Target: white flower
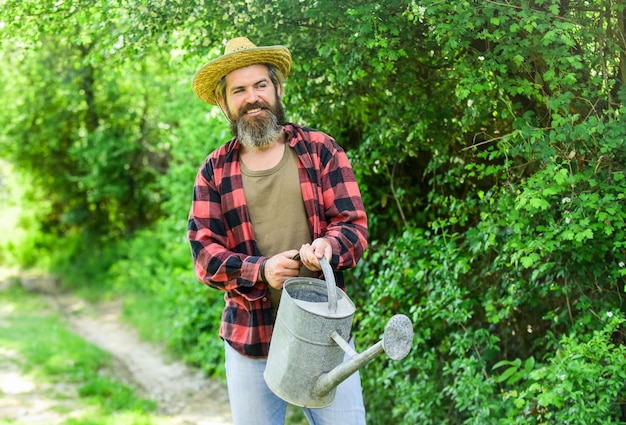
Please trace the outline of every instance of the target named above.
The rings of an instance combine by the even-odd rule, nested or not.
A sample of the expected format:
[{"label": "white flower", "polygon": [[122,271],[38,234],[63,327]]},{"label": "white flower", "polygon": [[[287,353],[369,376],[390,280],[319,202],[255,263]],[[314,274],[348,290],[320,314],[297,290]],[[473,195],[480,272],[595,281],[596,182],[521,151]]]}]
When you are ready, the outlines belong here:
[{"label": "white flower", "polygon": [[571,203],[571,198],[567,197],[564,197],[562,200],[562,204],[567,203]]}]

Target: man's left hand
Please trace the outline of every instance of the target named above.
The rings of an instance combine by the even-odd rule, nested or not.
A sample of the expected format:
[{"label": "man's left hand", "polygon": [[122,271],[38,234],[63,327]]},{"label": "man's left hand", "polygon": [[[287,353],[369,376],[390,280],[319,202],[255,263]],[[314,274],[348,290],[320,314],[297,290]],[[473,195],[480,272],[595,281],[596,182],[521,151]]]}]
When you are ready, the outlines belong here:
[{"label": "man's left hand", "polygon": [[314,240],[311,244],[303,244],[299,251],[301,261],[309,270],[314,271],[322,270],[319,261],[320,258],[325,257],[330,263],[332,256],[332,249],[330,244],[325,238],[319,238]]}]

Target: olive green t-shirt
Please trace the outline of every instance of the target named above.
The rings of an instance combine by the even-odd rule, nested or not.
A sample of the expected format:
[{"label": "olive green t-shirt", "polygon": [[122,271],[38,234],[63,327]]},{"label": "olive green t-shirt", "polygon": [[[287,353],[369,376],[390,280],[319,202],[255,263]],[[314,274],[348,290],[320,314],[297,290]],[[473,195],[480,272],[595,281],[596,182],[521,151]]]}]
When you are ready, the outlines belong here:
[{"label": "olive green t-shirt", "polygon": [[[270,257],[278,253],[293,249],[299,250],[303,244],[312,242],[301,191],[298,169],[298,157],[294,150],[285,145],[283,156],[280,162],[274,168],[258,171],[250,171],[241,160],[242,179],[245,197],[256,239],[261,254],[266,257]],[[271,296],[273,313],[275,318],[279,302],[281,291],[269,287]],[[309,271],[306,267],[301,267],[300,276],[313,276],[313,272]]]}]

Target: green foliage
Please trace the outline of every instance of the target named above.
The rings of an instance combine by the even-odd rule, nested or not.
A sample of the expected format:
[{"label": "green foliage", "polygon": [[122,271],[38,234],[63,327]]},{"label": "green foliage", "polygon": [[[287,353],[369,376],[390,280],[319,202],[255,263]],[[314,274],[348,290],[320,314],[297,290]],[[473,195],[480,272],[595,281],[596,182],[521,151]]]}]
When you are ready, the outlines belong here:
[{"label": "green foliage", "polygon": [[0,160],[0,204],[2,208],[0,212],[0,233],[4,236],[0,242],[0,264],[34,264],[38,254],[33,236],[38,230],[37,216],[34,210],[38,208],[39,212],[46,211],[49,206],[43,203],[34,203],[29,201],[28,197],[22,196],[25,187],[29,186],[32,182],[28,175],[20,174],[8,163]]},{"label": "green foliage", "polygon": [[525,361],[523,367],[520,358],[513,361],[502,361],[494,365],[493,369],[506,368],[496,379],[502,386],[502,396],[509,407],[507,417],[499,422],[505,424],[565,423],[576,417],[576,423],[595,424],[603,424],[608,422],[608,418],[620,417],[620,407],[625,401],[623,396],[626,385],[626,347],[612,342],[613,337],[625,320],[623,316],[618,317],[612,312],[606,312],[605,317],[598,319],[603,322],[604,327],[594,332],[588,341],[582,340],[578,335],[564,336],[561,342],[561,346],[547,365],[536,366],[532,357]]},{"label": "green foliage", "polygon": [[[397,363],[388,361],[373,362],[364,369],[362,376],[367,400],[377,400],[376,408],[368,409],[368,421],[372,423],[384,423],[392,411],[393,423],[444,423],[447,412],[444,408],[434,408],[450,402],[452,387],[448,388],[442,378],[442,373],[452,374],[452,370],[473,374],[474,367],[469,369],[458,361],[467,355],[470,362],[474,362],[475,344],[479,344],[485,350],[493,350],[498,338],[484,333],[474,342],[470,335],[481,333],[468,330],[465,323],[471,318],[473,304],[464,281],[470,269],[470,257],[457,248],[458,240],[417,229],[406,231],[403,235],[391,241],[386,249],[377,251],[365,262],[372,270],[360,278],[363,286],[369,288],[370,294],[366,309],[362,299],[359,303],[361,313],[356,331],[356,340],[364,343],[377,340],[388,318],[393,314],[401,312],[408,315],[416,326],[413,349],[408,358]],[[470,393],[478,395],[482,394],[481,388],[485,386],[480,378],[471,382],[479,386]],[[376,392],[394,395],[381,398],[376,396]]]},{"label": "green foliage", "polygon": [[[539,273],[525,275],[524,280],[512,281],[511,277],[494,277],[490,268],[477,277],[474,269],[485,265],[457,235],[442,236],[415,229],[392,241],[387,249],[378,251],[366,260],[368,271],[361,266],[357,278],[371,292],[366,304],[361,298],[356,337],[362,344],[379,339],[386,320],[395,312],[409,313],[415,327],[415,337],[412,353],[403,361],[374,361],[362,371],[367,400],[376,400],[377,408],[368,410],[371,423],[385,423],[391,413],[394,423],[485,423],[501,417],[502,423],[596,423],[619,422],[625,386],[623,376],[626,331],[620,289],[598,280],[583,286],[580,281],[563,289],[573,304],[571,310],[566,310],[567,300],[556,302],[554,292],[562,289],[542,281],[546,277]],[[568,401],[558,406],[540,404],[556,395]],[[489,237],[484,232],[467,243],[471,244]],[[508,360],[513,353],[527,360]],[[388,396],[383,398],[375,396],[382,391]]]},{"label": "green foliage", "polygon": [[[440,3],[448,11],[425,9],[423,20],[432,15],[436,36],[450,44],[447,56],[459,59],[448,75],[457,81],[457,99],[468,106],[459,122],[464,132],[474,132],[471,148],[433,157],[426,170],[430,173],[429,208],[436,212],[429,226],[435,233],[416,230],[388,242],[380,251],[381,259],[372,254],[361,278],[365,286],[374,289],[361,324],[370,342],[381,329],[377,322],[395,311],[413,312],[417,342],[413,365],[382,366],[367,374],[365,386],[377,402],[369,414],[374,423],[384,423],[389,410],[400,423],[490,423],[496,418],[509,418],[512,423],[602,423],[623,421],[623,379],[619,374],[575,363],[566,375],[558,369],[560,355],[581,345],[607,356],[608,371],[623,367],[624,326],[615,324],[616,346],[583,339],[560,339],[569,332],[585,335],[601,331],[597,322],[603,311],[623,312],[624,276],[624,152],[623,110],[610,95],[606,104],[606,86],[585,78],[574,79],[583,64],[575,58],[566,63],[568,36],[587,37],[547,13],[501,7],[496,18],[489,18],[490,4],[478,12],[468,3]],[[531,35],[508,39],[493,26],[505,18],[540,23],[537,38],[547,37],[542,51]],[[520,393],[521,378],[539,369],[545,373],[533,391],[511,403],[511,397],[500,398],[502,381],[508,382],[511,391]],[[455,23],[461,19],[473,27],[488,18],[487,32],[481,33],[490,43],[468,40],[467,51],[458,48],[466,39],[467,26]],[[520,360],[499,377],[490,374],[490,365],[497,361],[508,362],[513,353],[521,358],[538,359],[546,365],[527,360],[522,368]],[[571,387],[581,395],[560,406],[534,404],[535,398],[563,397]],[[511,73],[504,59],[505,58],[536,58],[527,71]],[[586,61],[587,75],[600,72],[614,59],[593,57]],[[538,70],[551,79],[548,87],[529,83],[524,75],[536,75]],[[395,401],[395,408],[374,395],[380,387],[388,388],[387,397]],[[584,398],[587,384],[592,394],[607,394],[603,400]],[[401,398],[406,406],[417,406],[406,410],[397,407]],[[606,389],[591,384],[598,381],[606,383]],[[519,403],[525,402],[526,411],[520,413]],[[556,358],[552,349],[561,346],[560,353]],[[491,116],[475,115],[482,110]],[[399,385],[398,376],[406,377]]]},{"label": "green foliage", "polygon": [[[39,4],[27,3],[3,8],[3,78],[13,83],[6,85],[3,95],[16,99],[0,117],[0,154],[11,162],[17,170],[32,177],[34,188],[27,193],[35,202],[49,205],[48,209],[36,212],[42,235],[38,242],[48,248],[53,246],[45,235],[63,236],[68,233],[84,233],[91,244],[127,236],[134,230],[153,222],[159,216],[160,188],[154,185],[157,175],[166,171],[169,147],[164,142],[163,130],[158,121],[158,106],[167,90],[167,78],[153,71],[162,67],[164,58],[156,50],[149,56],[121,66],[114,54],[117,47],[108,45],[117,14],[111,14],[96,4],[65,5],[49,2]],[[11,25],[20,25],[20,36],[15,35]],[[98,21],[108,13],[110,21]]]}]

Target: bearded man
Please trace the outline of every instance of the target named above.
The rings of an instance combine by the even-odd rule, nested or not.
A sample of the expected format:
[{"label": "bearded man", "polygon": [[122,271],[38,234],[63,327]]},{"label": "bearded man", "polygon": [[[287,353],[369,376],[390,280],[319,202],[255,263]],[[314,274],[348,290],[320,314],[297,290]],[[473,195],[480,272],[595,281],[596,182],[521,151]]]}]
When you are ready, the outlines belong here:
[{"label": "bearded man", "polygon": [[[359,189],[346,154],[333,138],[322,132],[286,121],[282,100],[285,80],[291,69],[291,54],[285,46],[258,47],[243,36],[227,42],[224,55],[211,61],[199,70],[193,81],[192,90],[202,101],[221,108],[231,126],[233,138],[210,154],[201,166],[196,177],[188,225],[188,234],[197,278],[206,285],[224,292],[225,305],[219,335],[225,341],[226,375],[234,425],[263,425],[284,424],[287,403],[269,389],[263,377],[282,288],[286,280],[300,276],[321,277],[320,259],[325,256],[334,271],[336,284],[345,290],[342,270],[354,267],[361,258],[367,244],[367,219]],[[359,373],[357,372],[337,387],[334,402],[328,407],[302,409],[310,424],[365,424],[365,417]]]}]

